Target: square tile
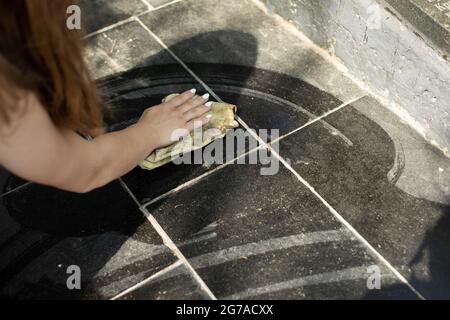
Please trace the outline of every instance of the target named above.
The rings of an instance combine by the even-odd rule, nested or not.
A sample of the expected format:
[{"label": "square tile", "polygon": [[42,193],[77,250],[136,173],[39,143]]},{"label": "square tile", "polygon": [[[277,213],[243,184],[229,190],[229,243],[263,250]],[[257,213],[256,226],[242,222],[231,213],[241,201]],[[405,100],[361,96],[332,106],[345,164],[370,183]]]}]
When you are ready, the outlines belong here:
[{"label": "square tile", "polygon": [[[337,130],[333,135],[319,124],[312,125],[280,141],[281,156],[289,159],[294,169],[316,189],[340,214],[410,281],[413,286],[427,298],[448,298],[450,290],[450,279],[447,271],[450,266],[450,235],[449,206],[413,195],[401,189],[404,185],[397,183],[402,175],[407,172],[417,177],[421,176],[421,171],[405,170],[405,154],[401,143],[397,144],[380,125],[365,116],[350,105],[324,119]],[[425,188],[426,184],[420,184],[415,188]],[[405,148],[412,147],[405,144]]]},{"label": "square tile", "polygon": [[80,5],[82,16],[82,21],[85,34],[88,34],[128,18],[131,16],[141,13],[147,10],[148,8],[143,1],[139,0],[81,0]]},{"label": "square tile", "polygon": [[171,57],[138,22],[133,21],[85,39],[85,58],[90,68],[92,76],[96,79],[125,71],[137,67],[151,65],[172,64],[176,62]]},{"label": "square tile", "polygon": [[[288,24],[263,12],[254,2],[247,0],[224,1],[220,2],[209,0],[186,0],[141,16],[141,20],[176,54],[186,63],[201,63],[246,66],[252,68],[261,69],[288,75],[295,78],[301,79],[345,101],[361,95],[363,92],[329,62],[325,60],[313,51],[310,44],[305,43]],[[172,23],[171,16],[177,23]]]},{"label": "square tile", "polygon": [[[73,194],[34,184],[1,198],[0,215],[3,228],[0,246],[1,261],[0,266],[0,296],[7,298],[36,299],[101,299],[110,298],[178,260],[163,243],[159,236],[127,193],[123,190],[117,181],[87,194]],[[81,290],[69,290],[65,283],[70,275],[67,271],[69,266],[78,266],[81,273]]]},{"label": "square tile", "polygon": [[[369,253],[332,215],[287,169],[281,168],[277,174],[270,176],[260,176],[260,165],[230,165],[196,184],[169,197],[147,206],[147,210],[153,215],[174,241],[214,294],[219,298],[231,299],[258,298],[269,295],[285,299],[305,299],[303,288],[316,285],[317,291],[329,298],[338,298],[342,296],[361,298],[369,294],[366,283],[367,277],[367,266],[379,264],[385,283],[398,283]],[[348,280],[359,280],[360,292],[343,286],[328,294],[322,286]],[[414,298],[407,290],[404,297]]]}]

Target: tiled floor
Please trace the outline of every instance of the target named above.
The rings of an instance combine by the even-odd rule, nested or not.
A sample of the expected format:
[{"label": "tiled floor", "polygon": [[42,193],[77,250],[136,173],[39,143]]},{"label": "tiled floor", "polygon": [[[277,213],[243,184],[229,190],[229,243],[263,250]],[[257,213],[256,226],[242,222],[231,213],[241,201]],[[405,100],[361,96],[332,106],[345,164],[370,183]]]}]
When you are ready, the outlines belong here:
[{"label": "tiled floor", "polygon": [[[279,20],[266,14],[252,1],[185,0],[172,2],[157,0],[115,1],[83,1],[87,30],[93,33],[86,38],[86,57],[110,111],[106,117],[110,130],[118,130],[134,122],[145,108],[158,103],[165,95],[195,87],[201,92],[209,90],[215,97],[239,105],[240,135],[247,134],[248,142],[243,150],[237,149],[221,164],[166,165],[154,171],[134,170],[121,179],[89,194],[77,195],[25,182],[0,169],[1,198],[0,215],[0,293],[2,297],[93,299],[380,299],[450,298],[450,189],[450,162],[375,100],[362,91]],[[276,146],[280,150],[269,154],[280,170],[274,175],[261,175],[261,170],[270,164],[237,164],[234,158],[245,155],[245,159]],[[66,284],[69,265],[79,265],[82,277],[82,290],[68,290]],[[271,134],[269,146],[244,129],[278,129],[281,137]],[[369,290],[370,266],[377,266],[381,273],[381,290]],[[214,142],[216,146],[225,145],[225,139]]]}]

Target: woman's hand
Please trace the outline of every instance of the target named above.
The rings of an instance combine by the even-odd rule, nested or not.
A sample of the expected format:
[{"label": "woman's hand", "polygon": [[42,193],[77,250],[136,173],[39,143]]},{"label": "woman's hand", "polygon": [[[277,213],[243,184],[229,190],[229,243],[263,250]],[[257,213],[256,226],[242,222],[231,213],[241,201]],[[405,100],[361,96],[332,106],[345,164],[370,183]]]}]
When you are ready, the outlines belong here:
[{"label": "woman's hand", "polygon": [[173,143],[176,139],[181,137],[177,133],[186,134],[192,131],[198,125],[203,125],[209,121],[209,117],[205,115],[211,108],[211,102],[207,102],[209,98],[209,93],[202,96],[195,95],[195,88],[181,94],[169,101],[145,110],[137,124],[146,134],[147,138],[153,140],[153,146],[156,148],[164,147]]}]

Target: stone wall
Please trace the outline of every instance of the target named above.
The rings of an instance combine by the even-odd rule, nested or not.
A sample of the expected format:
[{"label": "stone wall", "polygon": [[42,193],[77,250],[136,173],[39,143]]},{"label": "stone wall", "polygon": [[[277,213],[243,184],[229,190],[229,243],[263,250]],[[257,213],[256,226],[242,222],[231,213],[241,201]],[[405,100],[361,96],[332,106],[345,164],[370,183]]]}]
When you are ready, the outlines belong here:
[{"label": "stone wall", "polygon": [[450,64],[442,53],[424,40],[411,24],[406,23],[395,10],[382,0],[262,0],[270,13],[277,14],[292,23],[302,32],[319,46],[327,49],[330,54],[335,56],[349,69],[349,73],[383,101],[388,106],[424,136],[427,140],[440,148],[446,155],[450,157]]}]

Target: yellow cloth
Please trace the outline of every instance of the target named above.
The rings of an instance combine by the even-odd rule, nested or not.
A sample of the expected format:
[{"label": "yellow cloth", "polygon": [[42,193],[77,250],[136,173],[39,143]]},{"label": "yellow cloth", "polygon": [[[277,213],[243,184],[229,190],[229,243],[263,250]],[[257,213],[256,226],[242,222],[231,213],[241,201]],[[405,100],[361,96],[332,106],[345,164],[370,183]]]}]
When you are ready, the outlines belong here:
[{"label": "yellow cloth", "polygon": [[[237,108],[235,105],[224,103],[212,102],[211,111],[207,113],[212,116],[209,122],[204,125],[202,129],[202,134],[203,138],[200,144],[194,140],[194,132],[190,133],[190,138],[186,139],[186,138],[167,147],[157,149],[148,156],[139,166],[143,169],[152,170],[172,161],[172,154],[177,155],[181,155],[204,147],[215,140],[224,137],[228,130],[239,127],[238,123],[234,118]],[[166,97],[163,102],[169,101],[179,94],[173,94]]]}]

